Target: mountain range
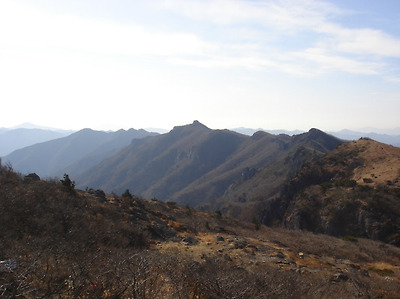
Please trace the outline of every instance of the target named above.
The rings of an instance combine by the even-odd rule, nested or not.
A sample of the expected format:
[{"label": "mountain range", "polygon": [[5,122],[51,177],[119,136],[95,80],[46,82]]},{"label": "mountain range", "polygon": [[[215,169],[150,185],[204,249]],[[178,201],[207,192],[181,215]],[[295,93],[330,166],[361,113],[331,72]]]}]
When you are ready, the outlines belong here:
[{"label": "mountain range", "polygon": [[156,135],[156,133],[151,133],[144,130],[137,130],[133,129],[110,132],[97,131],[89,129],[83,129],[68,136],[36,144],[14,151],[10,154],[4,157],[4,161],[11,163],[14,169],[23,173],[36,173],[42,177],[60,177],[67,172],[71,175],[76,174],[98,163],[107,157],[111,156],[120,149],[128,145],[134,138],[142,138],[147,136]]},{"label": "mountain range", "polygon": [[356,140],[360,138],[367,137],[380,142],[391,145],[395,146],[400,147],[400,134],[394,134],[392,135],[380,133],[375,133],[371,130],[369,133],[353,131],[351,130],[340,130],[342,131],[332,132],[328,132],[331,134],[337,137],[342,139],[351,141],[352,140]]},{"label": "mountain range", "polygon": [[[328,131],[327,133],[344,140],[356,140],[363,137],[367,137],[380,142],[399,147],[400,145],[400,128],[393,129],[392,134],[382,133],[376,133],[380,130],[371,128],[366,131],[357,131],[344,129],[339,131]],[[240,127],[231,130],[239,133],[247,135],[252,135],[258,131],[263,131],[271,134],[278,135],[280,134],[293,135],[304,133],[304,131],[298,130],[275,130],[255,129]]]},{"label": "mountain range", "polygon": [[34,144],[52,140],[59,138],[65,137],[72,133],[72,131],[57,130],[53,130],[36,128],[18,128],[8,129],[2,128],[0,131],[0,157],[6,156],[15,150],[23,148]]},{"label": "mountain range", "polygon": [[116,194],[131,193],[145,198],[177,203],[181,205],[213,211],[249,222],[254,221],[271,226],[275,225],[309,230],[341,236],[347,234],[372,238],[399,245],[400,237],[396,232],[400,230],[398,202],[400,183],[400,149],[395,147],[366,138],[349,142],[313,128],[307,132],[290,136],[286,134],[276,135],[259,131],[250,136],[229,130],[213,130],[195,120],[192,124],[174,127],[170,132],[163,134],[131,129],[127,131],[105,132],[85,129],[65,137],[37,144],[15,151],[4,158],[4,162],[10,162],[15,169],[23,173],[35,172],[42,177],[60,177],[65,173],[69,174],[79,189],[97,189]]},{"label": "mountain range", "polygon": [[307,133],[293,136],[283,135],[274,135],[263,132],[257,132],[252,137],[227,130],[213,130],[196,121],[189,125],[176,127],[169,133],[143,139],[136,139],[118,153],[76,176],[78,187],[100,188],[108,192],[121,193],[127,189],[146,198],[156,198],[163,201],[175,201],[181,204],[212,209],[232,201],[252,201],[279,192],[280,185],[286,180],[287,176],[298,168],[303,163],[331,150],[343,141],[313,128]]},{"label": "mountain range", "polygon": [[[21,149],[28,146],[67,136],[77,131],[45,127],[36,125],[29,123],[25,123],[11,128],[0,128],[0,157],[3,157],[18,149]],[[363,137],[367,137],[377,141],[400,147],[400,128],[396,128],[392,130],[386,130],[385,133],[381,130],[374,128],[366,128],[361,131],[348,130],[334,131],[328,131],[327,133],[344,140],[356,140]],[[231,131],[250,136],[259,131],[266,132],[275,135],[283,134],[292,136],[304,133],[304,131],[298,130],[269,130],[240,127],[231,129]],[[168,130],[157,128],[146,128],[145,130],[149,132],[156,132],[160,134],[168,133]]]}]

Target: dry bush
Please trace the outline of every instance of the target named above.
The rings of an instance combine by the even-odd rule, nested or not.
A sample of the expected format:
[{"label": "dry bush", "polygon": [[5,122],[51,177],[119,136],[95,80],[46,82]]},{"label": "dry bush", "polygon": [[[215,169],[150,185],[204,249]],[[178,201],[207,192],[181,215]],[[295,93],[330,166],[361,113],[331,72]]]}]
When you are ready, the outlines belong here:
[{"label": "dry bush", "polygon": [[[96,200],[94,196],[81,192],[65,192],[58,181],[26,182],[9,167],[0,165],[0,260],[16,259],[16,265],[6,271],[0,270],[0,297],[5,298],[193,298],[294,298],[331,298],[333,293],[337,298],[373,297],[393,297],[400,292],[400,284],[396,281],[386,281],[383,276],[376,279],[365,275],[356,269],[348,272],[346,281],[340,282],[334,281],[329,273],[322,271],[307,272],[285,270],[271,264],[256,264],[239,267],[235,263],[216,256],[206,258],[200,262],[193,261],[190,255],[166,254],[145,247],[152,242],[151,233],[154,225],[167,234],[170,228],[166,223],[179,223],[182,230],[181,235],[195,237],[198,232],[215,233],[219,232],[270,241],[298,252],[311,253],[324,257],[332,257],[338,259],[349,259],[353,262],[373,262],[380,261],[398,265],[400,261],[400,249],[369,240],[359,239],[357,244],[328,236],[305,232],[263,227],[256,231],[253,224],[243,224],[223,216],[219,219],[213,215],[159,202],[147,202],[137,198],[115,198],[113,203]],[[175,233],[174,238],[180,240]]]},{"label": "dry bush", "polygon": [[292,230],[281,228],[271,228],[263,226],[260,231],[249,231],[248,236],[252,236],[260,239],[276,241],[298,252],[302,252],[312,254],[319,256],[330,257],[338,259],[348,259],[354,262],[369,262],[380,261],[398,265],[400,262],[400,248],[374,240],[359,238],[357,243],[346,241],[340,238],[335,237],[323,234],[316,234],[308,231]]}]

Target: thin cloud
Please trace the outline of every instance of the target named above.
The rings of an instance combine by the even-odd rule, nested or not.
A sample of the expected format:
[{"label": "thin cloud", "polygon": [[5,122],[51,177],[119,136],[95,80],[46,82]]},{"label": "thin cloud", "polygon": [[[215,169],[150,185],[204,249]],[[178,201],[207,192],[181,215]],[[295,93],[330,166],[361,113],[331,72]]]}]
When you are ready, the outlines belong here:
[{"label": "thin cloud", "polygon": [[[260,71],[276,70],[298,76],[316,76],[333,70],[356,74],[373,75],[384,73],[386,65],[384,59],[388,57],[400,57],[400,39],[379,30],[368,28],[348,29],[331,21],[336,16],[344,14],[342,10],[329,3],[311,0],[292,1],[286,0],[275,1],[181,0],[168,0],[159,2],[163,8],[187,18],[229,28],[231,38],[227,40],[212,39],[200,31],[196,32],[181,28],[177,31],[150,31],[139,25],[126,25],[110,22],[87,19],[74,16],[49,14],[5,0],[0,6],[0,27],[13,29],[0,31],[0,44],[11,47],[33,47],[51,50],[65,49],[69,50],[117,55],[148,55],[164,57],[166,62],[206,68],[233,68],[237,67]],[[307,35],[307,41],[288,46],[292,39],[302,34]]]},{"label": "thin cloud", "polygon": [[179,64],[198,67],[203,68],[213,68],[218,67],[229,68],[238,67],[256,70],[259,71],[264,70],[269,67],[275,67],[275,62],[265,59],[258,58],[252,57],[232,57],[222,56],[220,57],[213,57],[202,59],[196,59],[174,58],[170,59],[169,62],[175,64]]},{"label": "thin cloud", "polygon": [[391,82],[400,83],[400,77],[386,77],[386,81],[387,80]]},{"label": "thin cloud", "polygon": [[172,58],[167,61],[173,64],[177,64],[202,68],[241,68],[261,72],[269,72],[278,71],[301,77],[315,77],[317,74],[310,66],[306,67],[300,64],[274,60],[263,57],[246,56],[240,57],[217,56],[213,57],[195,59],[191,58]]},{"label": "thin cloud", "polygon": [[[259,52],[253,53],[256,57],[262,57],[260,61],[267,61],[268,65],[285,72],[300,75],[321,74],[333,70],[357,74],[376,75],[384,71],[385,63],[375,61],[387,57],[400,57],[400,39],[379,30],[368,28],[358,28],[354,29],[346,28],[334,23],[331,19],[337,16],[347,15],[352,12],[342,10],[329,3],[311,0],[297,1],[239,1],[217,0],[198,1],[192,0],[168,0],[163,2],[163,7],[189,18],[219,25],[243,25],[237,29],[238,39],[243,38],[241,31],[246,32],[247,42],[249,38],[254,45],[258,43]],[[255,28],[252,35],[249,28],[263,26],[265,31],[274,30],[276,36],[280,34],[289,39],[296,33],[306,33],[309,39],[309,43],[303,45],[304,48],[294,53],[292,49],[287,49],[282,41],[273,41],[280,54],[269,53],[269,43],[264,39],[257,39],[261,34]],[[250,54],[244,51],[239,60],[235,61],[234,57],[227,57],[223,63],[206,63],[206,65],[223,66],[243,66],[242,61],[252,61],[246,56]],[[250,63],[249,68],[258,69],[264,67],[262,62],[257,68],[254,63]],[[219,48],[230,47],[225,44]],[[192,65],[200,65],[196,62]],[[229,51],[225,54],[229,56]],[[251,36],[255,37],[251,40]]]},{"label": "thin cloud", "polygon": [[330,70],[342,71],[355,74],[374,75],[378,74],[380,69],[385,66],[382,63],[366,62],[352,59],[337,55],[332,54],[328,52],[324,49],[318,48],[309,48],[302,52],[291,53],[292,58],[301,58],[316,64],[316,68],[321,74]]},{"label": "thin cloud", "polygon": [[324,46],[342,52],[364,55],[373,55],[379,57],[400,57],[400,39],[379,30],[366,28],[356,29],[347,29],[335,24],[327,23],[318,28],[317,31],[328,35],[327,39]]},{"label": "thin cloud", "polygon": [[296,1],[242,1],[220,0],[207,0],[203,1],[189,0],[167,0],[162,2],[163,7],[192,19],[219,24],[230,25],[237,24],[241,24],[249,22],[261,24],[265,26],[272,26],[287,30],[297,30],[301,27],[312,27],[320,23],[326,18],[333,13],[338,13],[339,9],[328,3],[314,1],[310,0]]}]

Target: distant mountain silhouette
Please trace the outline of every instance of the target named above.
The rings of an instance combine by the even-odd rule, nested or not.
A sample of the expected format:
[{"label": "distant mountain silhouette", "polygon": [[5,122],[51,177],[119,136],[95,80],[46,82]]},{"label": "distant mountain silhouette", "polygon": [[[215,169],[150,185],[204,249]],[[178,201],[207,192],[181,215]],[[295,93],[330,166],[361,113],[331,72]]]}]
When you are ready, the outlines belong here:
[{"label": "distant mountain silhouette", "polygon": [[3,128],[0,132],[0,157],[3,157],[9,154],[15,150],[35,144],[55,139],[65,137],[73,132],[67,131],[58,131],[43,129],[31,128],[25,128],[7,129]]},{"label": "distant mountain silhouette", "polygon": [[74,130],[69,130],[51,127],[43,126],[38,125],[27,122],[26,122],[10,128],[9,128],[6,130],[23,129],[38,129],[48,131],[52,131],[61,133],[67,135],[71,134],[75,132]]},{"label": "distant mountain silhouette", "polygon": [[[193,206],[200,206],[209,205],[212,201],[217,202],[220,198],[224,201],[239,200],[242,195],[235,191],[242,184],[248,184],[246,181],[254,177],[253,189],[248,195],[254,197],[259,193],[263,193],[265,189],[276,188],[286,179],[288,174],[298,168],[302,162],[315,156],[330,151],[342,141],[315,129],[303,134],[291,137],[287,135],[274,135],[263,132],[257,132],[251,137],[227,130],[212,130],[197,121],[187,126],[175,127],[170,133],[133,141],[130,145],[111,157],[76,177],[78,186],[83,187],[101,188],[108,192],[112,191],[120,193],[127,189],[136,194],[149,198],[157,198],[161,200],[172,200]],[[259,183],[267,177],[271,179],[271,185]],[[286,160],[286,167],[272,170],[279,165],[284,165]],[[269,165],[274,165],[271,169]]]},{"label": "distant mountain silhouette", "polygon": [[342,131],[334,132],[329,133],[339,138],[347,140],[356,140],[363,137],[367,137],[377,141],[380,142],[391,145],[395,146],[400,147],[400,135],[392,135],[376,133],[373,132],[367,133],[360,132],[348,130],[340,130]]},{"label": "distant mountain silhouette", "polygon": [[34,172],[43,177],[54,176],[61,177],[65,171],[70,171],[75,174],[84,170],[88,167],[91,167],[105,158],[113,154],[121,148],[128,145],[134,138],[141,138],[156,134],[141,130],[137,130],[131,129],[127,131],[123,130],[115,132],[109,132],[97,131],[89,129],[83,129],[66,137],[32,145],[15,151],[4,157],[4,161],[10,162],[15,170],[24,173]]},{"label": "distant mountain silhouette", "polygon": [[[367,133],[365,132],[355,131],[344,129],[345,130],[327,132],[327,133],[344,140],[356,140],[363,137],[367,137],[380,142],[395,146],[400,147],[400,142],[399,127],[390,131],[394,133],[386,134],[377,132],[378,129],[371,128],[371,131]],[[285,130],[276,130],[256,129],[241,127],[232,129],[233,131],[250,136],[256,132],[261,131],[269,133],[276,135],[282,134],[291,135],[289,136],[300,134],[304,132],[300,130],[291,130],[293,131]]]},{"label": "distant mountain silhouette", "polygon": [[276,135],[282,134],[291,135],[289,136],[294,135],[304,133],[304,131],[298,130],[274,130],[267,130],[259,128],[260,129],[256,129],[241,127],[237,128],[232,129],[232,131],[251,136],[252,135],[256,132],[261,131]]}]

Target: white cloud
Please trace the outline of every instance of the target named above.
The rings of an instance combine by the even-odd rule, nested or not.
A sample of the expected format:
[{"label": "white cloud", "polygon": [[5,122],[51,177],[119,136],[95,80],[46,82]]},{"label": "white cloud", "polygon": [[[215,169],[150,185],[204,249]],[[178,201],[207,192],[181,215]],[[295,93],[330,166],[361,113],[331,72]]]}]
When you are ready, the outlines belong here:
[{"label": "white cloud", "polygon": [[325,23],[316,30],[319,32],[327,34],[327,40],[324,41],[325,47],[342,52],[364,55],[372,55],[380,57],[400,57],[400,38],[397,38],[379,30],[366,28],[356,29],[348,29],[338,25],[329,23]]},{"label": "white cloud", "polygon": [[[261,69],[265,66],[272,66],[284,72],[300,75],[315,75],[335,70],[356,74],[376,75],[384,70],[385,64],[382,60],[386,57],[400,57],[400,38],[388,34],[379,30],[368,28],[346,28],[331,21],[331,17],[344,15],[348,13],[329,3],[311,0],[293,1],[284,0],[278,1],[249,1],[209,0],[204,1],[188,0],[167,0],[163,2],[165,8],[193,19],[223,25],[244,25],[237,28],[238,40],[244,36],[240,33],[245,31],[247,39],[253,37],[251,42],[258,45],[258,51],[252,53],[244,51],[236,58],[227,51],[225,59],[207,60],[204,64],[197,61],[192,61],[192,65],[205,66],[244,66],[244,63],[249,63],[248,67],[254,69]],[[302,47],[294,54],[292,49],[288,49],[282,39],[276,44],[276,50],[271,54],[267,39],[260,38],[260,29],[254,29],[252,36],[250,28],[263,27],[265,32],[271,35],[271,30],[275,30],[274,36],[284,36],[290,44],[290,39],[298,34],[307,34],[308,44],[297,44],[296,47]]]},{"label": "white cloud", "polygon": [[382,63],[366,62],[356,60],[333,54],[329,53],[325,49],[317,48],[309,48],[302,52],[291,53],[292,58],[301,58],[314,63],[317,65],[316,71],[322,73],[326,72],[330,70],[337,70],[355,74],[375,75],[379,73],[379,69],[384,66]]},{"label": "white cloud", "polygon": [[[15,47],[37,49],[44,49],[48,51],[69,50],[93,53],[102,53],[116,55],[151,55],[165,58],[167,62],[205,68],[221,68],[238,67],[261,71],[277,70],[299,76],[314,76],[333,70],[357,74],[377,75],[384,70],[385,64],[382,58],[389,57],[400,57],[400,39],[378,30],[366,28],[356,29],[348,29],[329,21],[330,17],[343,13],[340,9],[329,3],[311,0],[291,1],[287,0],[271,1],[215,0],[168,0],[160,2],[164,8],[192,19],[229,27],[230,31],[237,32],[237,37],[233,32],[229,42],[216,39],[210,42],[210,37],[201,32],[193,32],[181,27],[179,32],[168,31],[162,32],[150,31],[139,25],[123,25],[115,22],[86,19],[69,15],[56,15],[43,12],[5,0],[0,3],[0,28],[9,28],[9,30],[0,30],[0,45],[9,49]],[[292,37],[296,38],[298,34],[306,34],[308,42],[296,45],[296,50],[289,45]],[[267,37],[263,39],[261,31],[278,37],[278,41]]]}]

